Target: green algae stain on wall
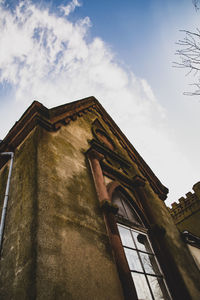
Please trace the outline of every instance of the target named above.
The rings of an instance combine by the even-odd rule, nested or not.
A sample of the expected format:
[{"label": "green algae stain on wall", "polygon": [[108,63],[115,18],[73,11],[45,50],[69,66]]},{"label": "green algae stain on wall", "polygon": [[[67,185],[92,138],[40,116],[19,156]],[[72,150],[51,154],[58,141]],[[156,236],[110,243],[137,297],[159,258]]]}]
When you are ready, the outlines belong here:
[{"label": "green algae stain on wall", "polygon": [[[0,299],[7,299],[97,299],[104,299],[106,295],[110,300],[123,299],[121,287],[109,242],[102,213],[97,197],[89,164],[84,154],[89,147],[88,141],[92,139],[91,125],[96,116],[90,113],[55,132],[48,132],[40,127],[36,127],[16,150],[11,185],[3,253],[3,259],[1,263],[1,276]],[[0,176],[5,181],[6,171],[1,169]]]},{"label": "green algae stain on wall", "polygon": [[[37,271],[37,288],[40,292],[37,299],[55,299],[51,296],[55,294],[58,299],[62,299],[62,295],[68,293],[67,299],[104,299],[106,293],[109,299],[123,299],[121,288],[107,234],[104,221],[95,190],[90,168],[84,153],[89,147],[88,140],[92,140],[91,123],[94,117],[87,115],[72,122],[65,127],[61,127],[56,133],[49,133],[44,130],[40,131],[40,140],[38,148],[38,201],[39,205],[38,224],[38,256],[40,262]],[[56,287],[61,286],[60,290]],[[51,274],[54,274],[53,279]]]},{"label": "green algae stain on wall", "polygon": [[34,281],[35,265],[35,241],[36,231],[35,218],[37,214],[37,210],[35,206],[37,196],[37,189],[36,185],[37,179],[36,169],[37,163],[37,129],[34,129],[15,152],[14,159],[13,170],[11,179],[10,192],[6,220],[2,256],[1,261],[0,276],[1,280],[0,295],[0,299],[35,299],[35,285]]}]

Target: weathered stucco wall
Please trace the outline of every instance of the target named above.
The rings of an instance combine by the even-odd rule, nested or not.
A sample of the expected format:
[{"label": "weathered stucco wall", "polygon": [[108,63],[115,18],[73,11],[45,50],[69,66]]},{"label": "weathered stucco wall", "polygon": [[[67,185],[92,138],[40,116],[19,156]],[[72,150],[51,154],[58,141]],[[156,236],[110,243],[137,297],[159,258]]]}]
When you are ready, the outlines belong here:
[{"label": "weathered stucco wall", "polygon": [[100,209],[94,186],[90,169],[84,153],[89,147],[87,140],[92,138],[90,124],[91,120],[89,114],[80,118],[59,130],[55,133],[50,133],[44,130],[41,130],[38,148],[38,222],[37,288],[37,299],[100,299],[123,299],[121,288],[107,235],[102,213]]},{"label": "weathered stucco wall", "polygon": [[190,232],[195,235],[199,236],[200,234],[200,210],[199,210],[195,212],[194,213],[187,217],[183,220],[177,223],[176,225],[180,231],[181,232],[185,231],[186,230]]},{"label": "weathered stucco wall", "polygon": [[[37,132],[35,129],[15,152],[13,170],[11,179],[10,194],[8,205],[5,228],[4,234],[3,249],[0,264],[0,299],[35,299],[35,291],[36,251],[36,238],[37,198],[37,186],[36,182],[37,178]],[[5,184],[7,180],[7,175],[3,168],[1,171],[3,182],[3,189],[5,193]]]},{"label": "weathered stucco wall", "polygon": [[[38,126],[15,151],[14,166],[12,176],[9,201],[7,214],[0,274],[1,278],[0,299],[117,299],[123,299],[121,287],[105,227],[102,212],[99,206],[89,166],[84,153],[89,147],[87,139],[92,137],[89,125],[90,117],[85,116],[54,133],[50,133]],[[5,187],[7,176],[7,166],[1,170],[1,191]]]}]

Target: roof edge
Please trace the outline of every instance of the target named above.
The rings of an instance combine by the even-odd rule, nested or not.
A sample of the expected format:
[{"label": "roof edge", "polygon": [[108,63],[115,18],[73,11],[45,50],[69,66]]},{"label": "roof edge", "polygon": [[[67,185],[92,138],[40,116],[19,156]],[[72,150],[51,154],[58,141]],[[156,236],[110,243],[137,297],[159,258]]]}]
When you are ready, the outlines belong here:
[{"label": "roof edge", "polygon": [[165,200],[167,197],[168,190],[160,181],[156,176],[124,134],[111,117],[106,111],[100,103],[93,95],[89,97],[78,100],[62,105],[49,109],[39,102],[38,101],[34,101],[23,114],[21,117],[14,125],[0,144],[0,152],[7,151],[13,151],[20,144],[36,125],[43,126],[46,130],[51,131],[55,131],[59,129],[62,124],[68,124],[70,120],[74,120],[78,115],[80,116],[83,111],[92,109],[96,109],[100,115],[101,115],[105,122],[107,122],[111,130],[118,138],[121,143],[122,147],[124,147],[130,156],[131,160],[135,161],[139,168],[141,172],[148,180],[154,191],[159,195],[160,199]]}]

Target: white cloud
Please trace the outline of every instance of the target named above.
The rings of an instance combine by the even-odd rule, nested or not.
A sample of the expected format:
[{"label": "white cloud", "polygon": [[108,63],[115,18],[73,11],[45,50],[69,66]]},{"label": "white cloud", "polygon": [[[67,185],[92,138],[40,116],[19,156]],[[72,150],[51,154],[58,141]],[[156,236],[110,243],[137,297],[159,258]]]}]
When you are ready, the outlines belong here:
[{"label": "white cloud", "polygon": [[[5,99],[0,111],[0,118],[5,127],[0,129],[1,138],[11,126],[20,116],[31,102],[36,99],[48,107],[54,106],[93,95],[99,100],[136,147],[140,150],[145,159],[155,171],[160,170],[161,180],[165,174],[170,174],[170,167],[163,158],[165,154],[172,156],[173,164],[180,154],[174,142],[170,141],[171,133],[166,125],[165,111],[158,102],[147,80],[138,78],[129,70],[120,65],[107,44],[101,38],[95,38],[88,42],[88,32],[91,25],[89,17],[71,23],[67,17],[80,3],[74,0],[67,5],[62,7],[63,15],[50,14],[47,8],[41,10],[29,1],[20,2],[13,13],[0,5],[0,83],[10,83],[13,88],[13,101]],[[184,156],[181,161],[185,161]]]},{"label": "white cloud", "polygon": [[[16,88],[15,99],[20,102],[29,101],[36,98],[44,102],[49,106],[58,104],[67,100],[71,100],[93,94],[99,98],[110,106],[111,101],[123,119],[125,118],[127,105],[131,107],[133,116],[140,113],[142,118],[146,118],[151,115],[154,111],[159,111],[160,107],[156,100],[150,87],[147,82],[143,79],[136,78],[132,72],[128,71],[120,66],[116,61],[114,55],[106,44],[99,38],[95,38],[88,43],[87,36],[90,25],[90,19],[87,17],[74,23],[70,22],[65,16],[57,16],[49,13],[47,9],[41,10],[34,5],[27,1],[23,1],[16,9],[14,14],[2,7],[0,13],[0,29],[1,33],[0,38],[0,82],[8,81]],[[74,10],[76,6],[80,6],[79,1],[72,1],[67,6],[71,7],[70,12]]]},{"label": "white cloud", "polygon": [[76,7],[80,7],[81,5],[78,0],[72,0],[70,3],[65,6],[60,6],[60,10],[63,11],[65,16],[67,16],[74,11]]}]

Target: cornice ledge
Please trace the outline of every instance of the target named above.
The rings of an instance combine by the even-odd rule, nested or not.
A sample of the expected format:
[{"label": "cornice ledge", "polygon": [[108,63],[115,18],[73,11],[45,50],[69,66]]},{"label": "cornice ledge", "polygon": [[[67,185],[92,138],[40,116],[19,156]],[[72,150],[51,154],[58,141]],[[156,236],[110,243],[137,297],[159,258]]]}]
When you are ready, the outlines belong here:
[{"label": "cornice ledge", "polygon": [[111,126],[111,129],[113,132],[118,138],[122,145],[129,155],[132,161],[134,161],[138,166],[142,174],[149,182],[152,188],[156,194],[158,194],[159,198],[164,201],[167,197],[169,190],[162,184],[158,178],[137,151],[120,129],[111,117],[97,100],[97,110],[108,125]]},{"label": "cornice ledge", "polygon": [[19,120],[14,125],[3,140],[0,145],[0,151],[6,151],[10,149],[14,150],[23,140],[33,128],[37,125],[41,126],[49,131],[54,131],[58,130],[61,126],[69,123],[69,121],[74,120],[82,115],[88,111],[95,109],[98,102],[94,96],[62,105],[51,109],[47,108],[38,101],[34,101],[28,109],[24,113]]},{"label": "cornice ledge", "polygon": [[142,177],[139,175],[135,175],[132,180],[133,186],[134,187],[144,187],[145,185],[146,179]]},{"label": "cornice ledge", "polygon": [[105,156],[106,155],[107,155],[126,166],[128,168],[132,167],[131,166],[130,162],[128,161],[123,157],[117,153],[113,151],[106,147],[96,140],[94,139],[90,140],[89,141],[89,142],[91,146],[90,148],[95,150]]},{"label": "cornice ledge", "polygon": [[91,110],[96,109],[96,105],[98,105],[98,102],[95,97],[92,96],[90,97],[62,105],[49,109],[49,115],[51,122],[55,124],[59,122],[63,122],[66,118],[70,118],[73,120],[82,115],[88,111],[93,111]]},{"label": "cornice ledge", "polygon": [[95,149],[92,147],[90,147],[85,153],[86,156],[90,159],[96,159],[100,161],[104,159],[104,155],[103,154],[99,152]]},{"label": "cornice ledge", "polygon": [[15,123],[15,124],[11,129],[0,145],[0,151],[7,151],[11,149],[13,151],[24,139],[34,128],[34,127],[38,125],[43,127],[44,128],[49,131],[53,131],[55,129],[54,128],[51,123],[48,119],[48,109],[38,102],[34,101],[33,103],[28,109],[22,116],[19,121]]}]

